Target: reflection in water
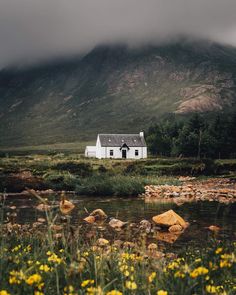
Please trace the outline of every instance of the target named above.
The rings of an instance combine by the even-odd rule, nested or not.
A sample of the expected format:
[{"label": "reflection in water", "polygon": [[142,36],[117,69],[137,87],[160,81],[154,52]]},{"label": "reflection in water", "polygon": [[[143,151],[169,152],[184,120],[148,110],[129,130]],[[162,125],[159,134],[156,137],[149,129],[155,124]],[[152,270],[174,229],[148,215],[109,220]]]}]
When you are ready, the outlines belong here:
[{"label": "reflection in water", "polygon": [[[165,202],[145,203],[144,199],[140,198],[110,198],[98,197],[94,198],[88,197],[80,197],[76,196],[72,198],[76,208],[72,211],[72,223],[78,226],[87,215],[86,211],[90,212],[98,208],[103,209],[109,217],[114,217],[126,221],[138,223],[143,219],[151,220],[153,216],[164,212],[170,209],[172,209],[191,224],[188,229],[182,234],[175,244],[175,247],[181,247],[186,244],[199,245],[208,241],[211,236],[212,238],[212,233],[205,228],[212,224],[220,226],[222,230],[219,234],[219,239],[231,240],[236,238],[235,234],[236,224],[236,204],[227,205],[215,202],[186,203],[181,206],[177,206],[175,203]],[[44,213],[33,209],[38,203],[37,199],[27,197],[23,198],[8,198],[6,201],[6,207],[15,206],[17,207],[17,223],[33,223],[40,217],[44,217]],[[59,205],[58,197],[54,199],[49,199],[55,205]],[[53,210],[57,211],[57,207]]]}]

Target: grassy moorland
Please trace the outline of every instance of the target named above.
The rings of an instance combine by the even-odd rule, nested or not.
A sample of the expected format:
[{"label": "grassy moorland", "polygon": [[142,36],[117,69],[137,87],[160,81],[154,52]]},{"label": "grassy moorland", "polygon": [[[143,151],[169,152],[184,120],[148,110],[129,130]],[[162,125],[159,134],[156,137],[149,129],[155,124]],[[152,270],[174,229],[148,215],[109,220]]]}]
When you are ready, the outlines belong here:
[{"label": "grassy moorland", "polygon": [[236,167],[236,160],[212,160],[206,159],[202,160],[190,159],[164,158],[153,158],[135,161],[133,160],[112,160],[108,159],[104,160],[91,159],[87,159],[79,154],[68,153],[59,153],[55,151],[47,154],[36,154],[30,153],[26,154],[10,154],[2,153],[0,160],[0,192],[22,192],[26,187],[41,190],[51,189],[56,190],[71,190],[83,195],[118,195],[122,196],[137,195],[143,192],[145,184],[178,184],[178,175],[209,176],[226,175],[234,178]]},{"label": "grassy moorland", "polygon": [[[18,224],[13,220],[17,210],[12,207],[5,206],[5,199],[0,197],[0,295],[27,294],[42,295],[46,294],[69,295],[194,295],[201,295],[213,294],[220,295],[235,295],[236,260],[235,243],[227,239],[219,240],[216,233],[210,233],[209,243],[204,247],[193,248],[187,245],[177,250],[169,246],[165,247],[158,241],[150,244],[146,234],[141,232],[131,240],[125,230],[121,239],[109,238],[104,240],[104,232],[97,229],[107,226],[107,220],[102,224],[72,224],[70,213],[65,213],[57,207],[50,211],[45,211],[45,218],[37,218],[34,223]],[[167,159],[152,158],[138,161],[106,160],[86,159],[78,154],[56,152],[47,154],[27,154],[23,155],[3,154],[0,160],[0,192],[20,192],[27,187],[42,190],[50,189],[57,190],[74,190],[81,195],[106,195],[123,196],[136,195],[143,192],[145,184],[179,184],[178,175],[193,175],[197,176],[220,175],[226,175],[231,177],[235,175],[236,160],[223,160]],[[32,216],[36,216],[35,210],[32,206]],[[43,198],[39,197],[42,202]]]}]

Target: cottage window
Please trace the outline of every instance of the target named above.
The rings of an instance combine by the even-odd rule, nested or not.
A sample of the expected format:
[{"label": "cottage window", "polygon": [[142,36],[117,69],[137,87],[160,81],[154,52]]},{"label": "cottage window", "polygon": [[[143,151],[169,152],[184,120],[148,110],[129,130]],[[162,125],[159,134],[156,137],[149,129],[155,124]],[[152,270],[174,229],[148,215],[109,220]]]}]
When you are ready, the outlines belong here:
[{"label": "cottage window", "polygon": [[137,150],[135,150],[135,156],[138,156],[139,155],[139,151]]},{"label": "cottage window", "polygon": [[112,150],[110,150],[110,156],[113,156],[114,155],[114,151]]}]

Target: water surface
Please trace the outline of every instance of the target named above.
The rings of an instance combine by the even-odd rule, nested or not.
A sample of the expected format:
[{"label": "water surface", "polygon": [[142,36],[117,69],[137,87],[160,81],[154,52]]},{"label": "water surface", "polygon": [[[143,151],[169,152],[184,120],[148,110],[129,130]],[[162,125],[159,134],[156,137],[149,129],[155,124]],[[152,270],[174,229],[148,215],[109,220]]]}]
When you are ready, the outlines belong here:
[{"label": "water surface", "polygon": [[[83,218],[89,215],[85,212],[90,212],[95,209],[100,208],[104,210],[109,217],[115,217],[125,221],[137,223],[144,219],[150,220],[155,215],[160,214],[170,209],[172,209],[191,224],[188,229],[183,233],[175,243],[175,247],[180,247],[192,244],[198,246],[208,242],[214,235],[206,228],[212,225],[217,225],[222,229],[217,237],[219,239],[227,241],[236,239],[236,204],[227,205],[216,202],[208,202],[186,203],[180,206],[179,206],[174,203],[164,203],[160,202],[150,203],[146,203],[144,199],[140,198],[121,198],[113,197],[109,198],[101,197],[85,197],[73,196],[71,198],[76,207],[72,212],[71,222],[75,225],[79,225],[83,223]],[[26,197],[8,197],[5,204],[7,211],[10,206],[17,206],[17,222],[21,224],[24,223],[33,223],[40,217],[44,217],[46,213],[35,210],[35,206],[39,203],[37,199]],[[55,198],[52,202],[53,204],[58,205],[58,198]],[[55,207],[55,214],[57,210]]]}]

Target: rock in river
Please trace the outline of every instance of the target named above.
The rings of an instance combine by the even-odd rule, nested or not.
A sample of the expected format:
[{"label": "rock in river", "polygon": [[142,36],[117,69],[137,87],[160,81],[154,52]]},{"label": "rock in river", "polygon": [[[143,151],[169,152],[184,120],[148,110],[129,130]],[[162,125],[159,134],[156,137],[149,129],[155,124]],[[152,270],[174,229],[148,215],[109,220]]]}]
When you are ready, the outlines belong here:
[{"label": "rock in river", "polygon": [[121,230],[124,226],[128,224],[128,222],[124,222],[120,220],[115,218],[111,218],[110,222],[109,220],[109,225],[113,228],[117,230]]},{"label": "rock in river", "polygon": [[96,221],[94,216],[88,216],[84,218],[85,219],[82,219],[88,223],[92,224],[96,222],[94,221]]},{"label": "rock in river", "polygon": [[74,208],[75,207],[73,203],[67,200],[63,199],[62,199],[60,203],[60,209],[61,213],[66,215],[70,213]]},{"label": "rock in river", "polygon": [[107,218],[107,216],[105,212],[101,209],[96,209],[90,213],[90,216],[94,216],[96,221],[101,220],[103,220]]},{"label": "rock in river", "polygon": [[170,227],[174,225],[179,225],[183,228],[186,228],[187,226],[187,224],[181,216],[180,216],[172,210],[170,210],[158,215],[153,217],[152,220],[157,224],[164,227]]},{"label": "rock in river", "polygon": [[178,233],[182,231],[183,229],[183,227],[177,224],[175,225],[170,226],[168,230],[170,231],[168,232],[174,233]]}]

